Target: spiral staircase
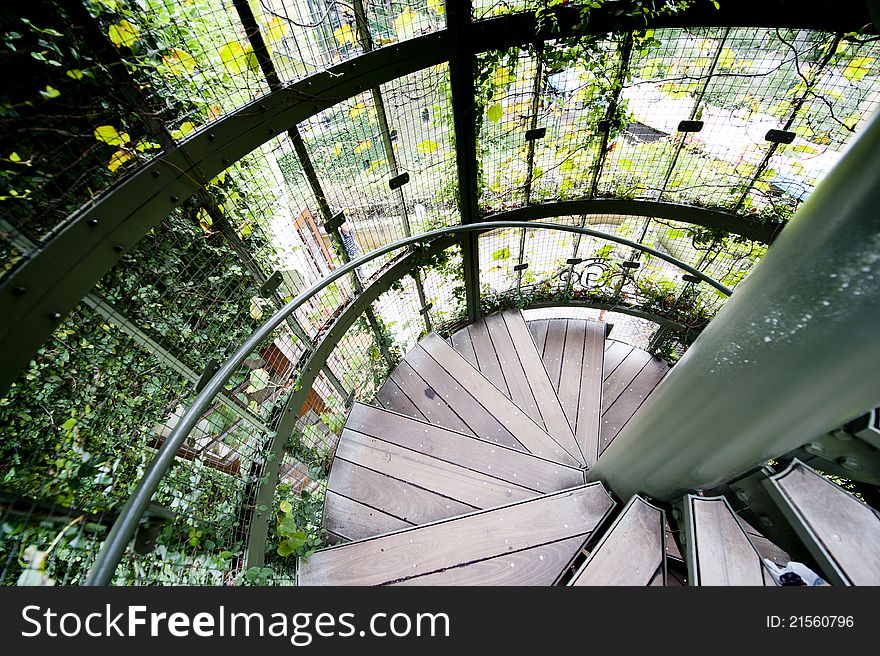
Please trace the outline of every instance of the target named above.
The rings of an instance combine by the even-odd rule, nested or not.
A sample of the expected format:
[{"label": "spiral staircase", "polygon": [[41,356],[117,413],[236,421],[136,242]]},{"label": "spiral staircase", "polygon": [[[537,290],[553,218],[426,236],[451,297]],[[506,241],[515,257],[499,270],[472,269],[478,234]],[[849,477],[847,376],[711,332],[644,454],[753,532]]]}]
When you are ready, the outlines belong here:
[{"label": "spiral staircase", "polygon": [[[663,378],[669,366],[649,354],[606,338],[605,323],[568,319],[526,322],[518,309],[490,315],[452,335],[449,344],[432,332],[408,353],[376,396],[376,405],[354,404],[337,449],[327,487],[323,524],[336,545],[299,562],[299,585],[682,585],[776,585],[763,557],[784,566],[790,556],[738,516],[725,497],[690,493],[674,504],[676,532],[667,521],[668,506],[639,495],[616,500],[599,481],[589,482],[589,474],[611,442]],[[880,514],[795,459],[789,468],[766,479],[765,488],[797,532],[802,545],[826,578],[836,583],[880,584],[880,559],[870,546],[880,541]]]}]

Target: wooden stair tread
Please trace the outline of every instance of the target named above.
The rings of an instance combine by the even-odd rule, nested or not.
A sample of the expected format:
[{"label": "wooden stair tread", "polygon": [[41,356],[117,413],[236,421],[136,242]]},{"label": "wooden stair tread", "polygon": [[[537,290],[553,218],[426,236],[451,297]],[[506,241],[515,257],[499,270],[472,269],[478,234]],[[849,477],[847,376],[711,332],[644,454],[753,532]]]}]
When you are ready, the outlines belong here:
[{"label": "wooden stair tread", "polygon": [[[581,465],[586,464],[578,444],[524,320],[519,310],[507,310],[486,317],[453,335],[453,345],[465,358],[471,348],[480,345],[476,353],[477,369],[503,392],[541,428],[547,432],[571,454],[576,457]],[[494,378],[500,374],[504,384],[499,384]],[[465,339],[455,337],[466,334],[470,336]]]},{"label": "wooden stair tread", "polygon": [[594,465],[599,455],[600,405],[603,393],[603,379],[606,323],[574,319],[552,319],[547,321],[542,348],[538,349],[554,390],[569,424],[572,428],[579,448],[588,467]]},{"label": "wooden stair tread", "polygon": [[455,394],[459,397],[449,403],[456,409],[467,423],[472,412],[485,430],[471,430],[474,434],[491,439],[497,434],[511,436],[517,444],[507,444],[514,447],[518,445],[531,453],[550,460],[579,467],[579,460],[539,426],[534,421],[440,337],[433,333],[427,336],[407,354],[406,358],[425,380],[436,389],[443,390],[444,396]]},{"label": "wooden stair tread", "polygon": [[880,585],[880,557],[876,548],[880,541],[880,514],[843,489],[795,459],[788,468],[764,481],[767,490],[832,583],[840,585]]},{"label": "wooden stair tread", "polygon": [[585,483],[583,470],[540,458],[531,454],[486,441],[476,436],[459,432],[365,404],[354,403],[345,427],[386,441],[506,481],[540,492],[556,491],[573,487]]},{"label": "wooden stair tread", "polygon": [[634,496],[618,518],[605,533],[584,564],[568,585],[583,586],[623,585],[632,586],[665,585],[665,515],[663,511],[650,504],[638,496]]},{"label": "wooden stair tread", "polygon": [[328,489],[325,495],[323,527],[339,539],[349,541],[411,527],[416,524],[399,518],[372,507],[366,505]]},{"label": "wooden stair tread", "polygon": [[585,536],[578,536],[547,544],[463,565],[426,575],[403,580],[392,585],[460,586],[485,585],[548,586],[554,584],[580,551],[585,540]]},{"label": "wooden stair tread", "polygon": [[684,510],[687,538],[685,546],[690,586],[774,586],[775,582],[763,562],[762,558],[749,539],[725,497],[701,497],[686,494],[684,501]]},{"label": "wooden stair tread", "polygon": [[[301,559],[298,564],[298,584],[303,585],[381,585],[421,576],[580,536],[585,539],[606,517],[614,503],[599,482],[573,489],[392,533],[319,551],[306,560]],[[519,574],[513,566],[504,575],[498,574],[497,584],[516,584]]]}]

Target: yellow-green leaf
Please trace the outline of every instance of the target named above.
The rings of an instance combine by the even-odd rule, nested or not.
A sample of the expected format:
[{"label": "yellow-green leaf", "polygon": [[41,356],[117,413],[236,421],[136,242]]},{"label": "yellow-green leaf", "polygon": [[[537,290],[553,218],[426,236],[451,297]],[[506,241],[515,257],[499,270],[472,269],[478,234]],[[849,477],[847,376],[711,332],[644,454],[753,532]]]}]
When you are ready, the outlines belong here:
[{"label": "yellow-green leaf", "polygon": [[259,368],[252,371],[249,376],[249,380],[250,384],[246,391],[249,393],[256,391],[260,391],[266,388],[269,384],[270,378],[269,372],[262,368]]},{"label": "yellow-green leaf", "polygon": [[52,99],[60,96],[60,92],[52,86],[47,85],[44,90],[40,91],[41,96],[46,99]]},{"label": "yellow-green leaf", "polygon": [[126,162],[132,159],[133,155],[129,152],[124,150],[118,150],[112,155],[107,168],[112,172],[116,172],[116,170]]},{"label": "yellow-green leaf", "polygon": [[176,48],[171,48],[163,57],[163,62],[167,70],[175,76],[180,76],[196,68],[196,61],[191,54],[183,50]]},{"label": "yellow-green leaf", "polygon": [[130,138],[129,134],[124,132],[119,133],[115,127],[107,125],[96,127],[93,133],[97,140],[115,146],[123,145],[129,142]]},{"label": "yellow-green leaf", "polygon": [[194,132],[196,128],[194,124],[189,121],[187,121],[182,124],[178,130],[172,131],[172,137],[177,140],[179,140]]},{"label": "yellow-green leaf", "polygon": [[334,30],[334,36],[340,45],[344,45],[347,43],[354,43],[355,37],[354,32],[350,24],[346,24]]},{"label": "yellow-green leaf", "polygon": [[211,217],[205,208],[200,208],[198,215],[199,225],[203,231],[207,234],[211,234],[212,232],[211,228],[213,223]]},{"label": "yellow-green leaf", "polygon": [[332,153],[335,158],[337,156],[342,152],[343,146],[341,142],[336,142],[333,149]]},{"label": "yellow-green leaf", "polygon": [[427,5],[429,10],[433,11],[439,15],[443,15],[445,12],[445,5],[444,0],[428,0]]},{"label": "yellow-green leaf", "polygon": [[123,19],[119,23],[111,25],[108,31],[108,35],[112,43],[117,46],[130,48],[138,39],[139,32],[138,28],[127,20]]},{"label": "yellow-green leaf", "polygon": [[363,141],[359,141],[353,151],[356,155],[372,147],[372,140],[365,140]]},{"label": "yellow-green leaf", "polygon": [[423,140],[416,145],[416,149],[418,154],[426,154],[431,153],[435,151],[439,148],[439,144],[432,140]]},{"label": "yellow-green leaf", "polygon": [[872,65],[876,62],[876,58],[863,56],[852,59],[846,67],[843,72],[844,77],[851,81],[860,81],[871,71]]},{"label": "yellow-green leaf", "polygon": [[487,109],[487,116],[492,123],[497,123],[501,119],[503,112],[501,105],[499,103],[495,103]]},{"label": "yellow-green leaf", "polygon": [[349,110],[349,114],[350,118],[355,119],[366,111],[367,111],[367,106],[363,103],[358,103]]},{"label": "yellow-green leaf", "polygon": [[9,157],[9,160],[16,163],[21,161],[21,159],[17,152],[13,152]]},{"label": "yellow-green leaf", "polygon": [[79,69],[72,69],[67,71],[66,70],[66,75],[70,77],[75,80],[79,80],[84,77],[84,73]]},{"label": "yellow-green leaf", "polygon": [[249,235],[253,232],[253,228],[251,223],[247,222],[242,226],[238,232],[239,238],[243,238]]},{"label": "yellow-green leaf", "polygon": [[266,33],[266,37],[269,42],[276,42],[281,40],[288,33],[288,27],[285,21],[281,18],[277,16],[271,16],[265,23]]},{"label": "yellow-green leaf", "polygon": [[406,39],[414,36],[415,26],[415,21],[418,15],[407,6],[402,13],[394,20],[394,24],[395,30],[399,39]]},{"label": "yellow-green leaf", "polygon": [[256,57],[250,45],[244,47],[239,42],[233,41],[225,44],[220,50],[220,54],[221,60],[229,73],[236,75],[249,70],[257,70],[259,67]]},{"label": "yellow-green leaf", "polygon": [[152,150],[161,149],[161,145],[157,143],[148,141],[142,141],[135,145],[135,149],[139,152],[143,152],[147,150]]}]

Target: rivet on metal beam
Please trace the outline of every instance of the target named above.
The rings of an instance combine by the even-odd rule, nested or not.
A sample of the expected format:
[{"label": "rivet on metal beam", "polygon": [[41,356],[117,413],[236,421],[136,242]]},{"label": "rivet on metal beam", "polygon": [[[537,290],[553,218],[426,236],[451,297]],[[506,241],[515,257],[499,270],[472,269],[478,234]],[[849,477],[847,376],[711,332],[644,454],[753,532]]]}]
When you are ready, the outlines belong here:
[{"label": "rivet on metal beam", "polygon": [[216,359],[210,359],[207,364],[202,374],[195,387],[195,392],[199,393],[216,373],[220,367],[220,362]]},{"label": "rivet on metal beam", "polygon": [[750,499],[750,496],[746,490],[742,489],[738,489],[736,492],[736,497],[744,503],[748,503]]},{"label": "rivet on metal beam", "polygon": [[54,312],[49,314],[49,319],[53,321],[57,321],[61,319],[62,315],[58,312]]},{"label": "rivet on metal beam", "polygon": [[408,183],[410,180],[409,172],[405,172],[401,174],[390,179],[388,183],[390,189],[392,190],[397,189]]},{"label": "rivet on metal beam", "polygon": [[13,295],[18,296],[22,296],[26,292],[26,288],[22,287],[16,287],[12,289],[12,291]]},{"label": "rivet on metal beam", "polygon": [[812,442],[805,445],[804,448],[807,452],[811,454],[820,456],[824,454],[824,447],[818,443]]},{"label": "rivet on metal beam", "polygon": [[223,158],[221,161],[221,162],[224,166],[228,166],[230,164],[230,160],[227,158]]},{"label": "rivet on metal beam", "polygon": [[765,140],[771,142],[781,144],[791,144],[794,140],[796,136],[796,132],[774,129],[769,129],[765,136]]},{"label": "rivet on metal beam", "polygon": [[546,127],[538,128],[527,130],[525,134],[525,141],[532,141],[546,137]]},{"label": "rivet on metal beam", "polygon": [[761,514],[758,519],[760,523],[767,527],[773,527],[774,523],[771,517],[765,514]]},{"label": "rivet on metal beam", "polygon": [[698,283],[702,282],[700,278],[691,274],[683,274],[682,276],[682,280],[693,283]]},{"label": "rivet on metal beam", "polygon": [[176,203],[179,201],[179,197],[177,195],[173,195],[169,198],[172,203]]},{"label": "rivet on metal beam", "polygon": [[158,178],[160,175],[160,171],[157,169],[153,169],[151,172],[152,177],[154,178]]},{"label": "rivet on metal beam", "polygon": [[528,263],[521,263],[514,266],[513,269],[514,272],[522,271],[528,269],[529,265]]},{"label": "rivet on metal beam", "polygon": [[120,244],[117,244],[113,246],[113,250],[118,253],[122,253],[124,250],[124,245]]},{"label": "rivet on metal beam", "polygon": [[208,135],[208,139],[211,141],[215,140],[216,139],[216,135],[213,133],[209,133]]},{"label": "rivet on metal beam", "polygon": [[684,120],[679,123],[677,128],[678,132],[698,132],[702,130],[704,125],[704,121],[690,120]]},{"label": "rivet on metal beam", "polygon": [[97,226],[99,222],[98,219],[94,218],[90,218],[88,221],[88,225],[92,227],[93,227]]},{"label": "rivet on metal beam", "polygon": [[852,471],[859,471],[862,467],[861,462],[857,459],[851,456],[844,456],[839,459],[838,462],[843,468]]}]

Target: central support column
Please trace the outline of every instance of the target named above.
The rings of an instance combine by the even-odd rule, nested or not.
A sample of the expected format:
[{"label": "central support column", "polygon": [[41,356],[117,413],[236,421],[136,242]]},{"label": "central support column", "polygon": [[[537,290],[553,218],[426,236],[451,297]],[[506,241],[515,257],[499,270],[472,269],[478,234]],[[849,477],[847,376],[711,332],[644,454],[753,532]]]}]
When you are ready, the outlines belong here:
[{"label": "central support column", "polygon": [[788,225],[766,255],[697,340],[612,443],[590,473],[590,480],[603,480],[622,500],[639,491],[659,500],[673,501],[688,491],[711,488],[810,441],[865,412],[880,401],[880,189],[880,116],[876,116]]}]

